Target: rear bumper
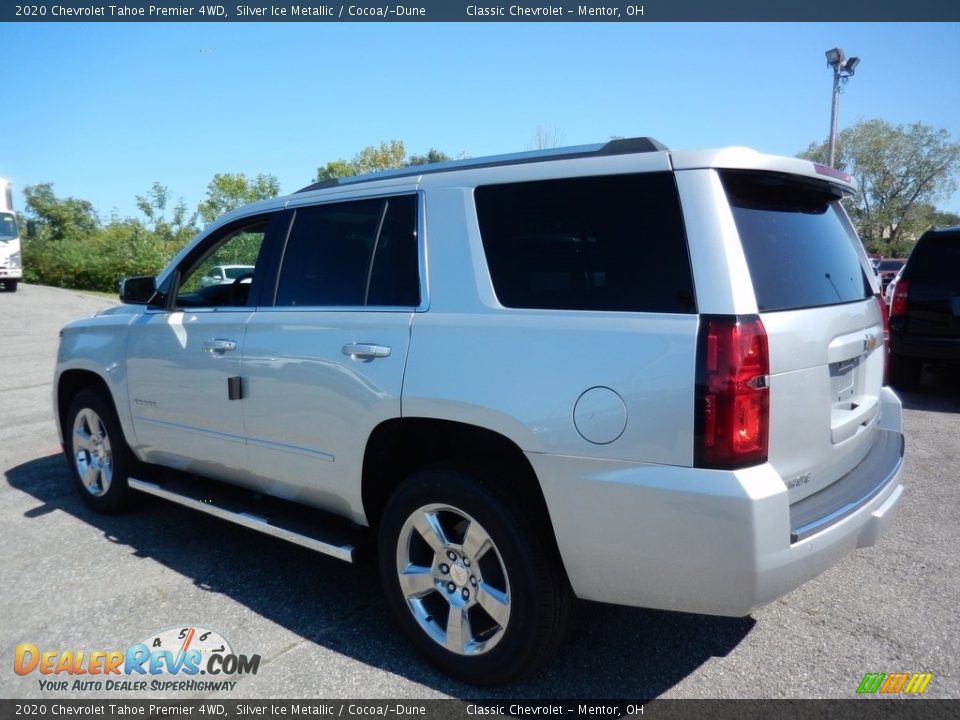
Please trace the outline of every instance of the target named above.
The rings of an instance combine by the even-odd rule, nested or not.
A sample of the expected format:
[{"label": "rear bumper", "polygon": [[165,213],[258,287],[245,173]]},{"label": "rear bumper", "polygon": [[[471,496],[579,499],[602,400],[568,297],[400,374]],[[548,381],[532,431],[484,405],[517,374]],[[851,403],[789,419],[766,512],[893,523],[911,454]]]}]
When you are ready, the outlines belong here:
[{"label": "rear bumper", "polygon": [[[904,439],[902,434],[894,430],[878,429],[875,433],[874,441],[868,454],[855,468],[826,488],[790,506],[791,526],[791,542],[796,543],[821,532],[859,510],[874,497],[885,490],[900,472],[904,450]],[[872,543],[858,543],[862,547]]]},{"label": "rear bumper", "polygon": [[575,592],[581,598],[621,604],[718,615],[742,616],[770,602],[826,570],[856,548],[873,545],[892,523],[901,501],[902,442],[899,399],[885,387],[882,398],[881,425],[877,442],[861,464],[838,482],[834,497],[823,497],[791,512],[786,485],[769,464],[733,471],[718,471],[532,454],[528,456],[541,481],[563,561]]}]

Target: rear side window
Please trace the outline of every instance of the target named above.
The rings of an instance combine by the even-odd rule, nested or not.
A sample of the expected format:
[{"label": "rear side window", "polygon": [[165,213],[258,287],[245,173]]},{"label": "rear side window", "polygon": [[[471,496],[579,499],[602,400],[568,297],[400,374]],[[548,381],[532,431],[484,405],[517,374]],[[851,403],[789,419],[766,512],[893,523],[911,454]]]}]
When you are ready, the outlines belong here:
[{"label": "rear side window", "polygon": [[741,240],[755,291],[758,308],[762,311],[791,310],[860,301],[871,295],[870,287],[861,267],[859,258],[840,216],[832,204],[838,197],[829,186],[770,173],[724,171],[721,175]]},{"label": "rear side window", "polygon": [[281,265],[275,304],[281,306],[419,306],[419,272],[416,212],[417,198],[411,195],[321,205],[297,209]]},{"label": "rear side window", "polygon": [[497,299],[505,307],[524,308],[680,313],[695,313],[693,284],[677,191],[671,173],[642,174],[579,178],[483,186],[475,189],[475,200],[484,249]]}]

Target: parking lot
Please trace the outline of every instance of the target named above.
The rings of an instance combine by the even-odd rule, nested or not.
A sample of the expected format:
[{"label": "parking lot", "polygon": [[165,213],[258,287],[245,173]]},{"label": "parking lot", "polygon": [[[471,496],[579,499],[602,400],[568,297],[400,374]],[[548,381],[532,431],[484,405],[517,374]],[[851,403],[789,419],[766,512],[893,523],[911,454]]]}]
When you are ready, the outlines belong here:
[{"label": "parking lot", "polygon": [[152,697],[287,698],[627,698],[852,698],[865,673],[921,672],[934,674],[924,696],[960,699],[960,634],[957,630],[960,576],[960,379],[928,372],[921,391],[903,396],[907,454],[904,477],[907,498],[892,530],[877,546],[857,551],[816,580],[747,618],[718,618],[581,603],[576,628],[561,655],[537,676],[504,689],[478,689],[456,683],[419,661],[389,620],[373,561],[349,565],[158,500],[146,500],[130,514],[106,517],[89,511],[72,488],[59,448],[50,401],[58,328],[67,321],[112,303],[108,300],[76,292],[25,285],[15,294],[0,293],[2,423],[0,427],[0,558],[0,698],[134,697],[125,691],[41,690],[37,673],[21,676],[12,671],[14,648],[23,642],[54,651],[123,649],[172,628],[191,627],[216,630],[238,653],[261,656],[260,668],[227,691],[157,693]]}]

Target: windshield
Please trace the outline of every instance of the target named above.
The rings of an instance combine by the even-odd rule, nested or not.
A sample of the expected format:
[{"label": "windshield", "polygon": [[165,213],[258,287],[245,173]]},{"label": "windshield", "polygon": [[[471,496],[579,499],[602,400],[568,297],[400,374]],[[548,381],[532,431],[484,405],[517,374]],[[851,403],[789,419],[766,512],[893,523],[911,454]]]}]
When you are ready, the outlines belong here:
[{"label": "windshield", "polygon": [[251,273],[254,271],[254,266],[236,266],[224,268],[226,277],[230,279],[235,279]]},{"label": "windshield", "polygon": [[18,236],[16,220],[14,214],[5,212],[0,214],[0,241],[6,241],[16,239]]}]

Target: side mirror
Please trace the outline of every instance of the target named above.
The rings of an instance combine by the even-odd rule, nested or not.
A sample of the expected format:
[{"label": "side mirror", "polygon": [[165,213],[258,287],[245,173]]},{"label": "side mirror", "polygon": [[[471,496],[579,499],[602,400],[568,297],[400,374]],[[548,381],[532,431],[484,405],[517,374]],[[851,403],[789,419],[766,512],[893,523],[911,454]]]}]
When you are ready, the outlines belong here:
[{"label": "side mirror", "polygon": [[157,292],[155,276],[139,276],[137,277],[125,278],[120,281],[119,296],[121,301],[128,304],[148,305],[155,296]]}]

